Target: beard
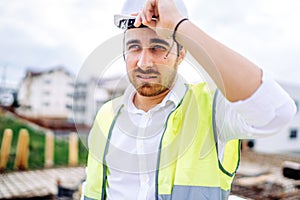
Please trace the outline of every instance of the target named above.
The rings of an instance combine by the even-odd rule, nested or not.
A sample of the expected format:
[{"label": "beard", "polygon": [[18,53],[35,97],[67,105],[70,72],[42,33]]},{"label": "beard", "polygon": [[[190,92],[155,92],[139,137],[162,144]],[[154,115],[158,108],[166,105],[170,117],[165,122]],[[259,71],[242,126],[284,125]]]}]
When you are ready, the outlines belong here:
[{"label": "beard", "polygon": [[[161,78],[160,73],[151,69],[149,69],[145,71],[139,68],[138,68],[134,70],[129,74],[128,74],[130,82],[135,88],[137,92],[141,95],[146,97],[150,97],[158,95],[163,93],[168,90],[173,86],[177,72],[177,71],[173,69],[174,70],[170,71],[168,76],[163,78]],[[157,78],[152,82],[142,82],[138,79],[137,74],[150,75],[155,75]]]},{"label": "beard", "polygon": [[158,95],[168,90],[169,88],[170,87],[166,87],[160,84],[148,83],[146,83],[142,85],[137,88],[138,87],[135,87],[138,93],[143,96],[150,97]]}]

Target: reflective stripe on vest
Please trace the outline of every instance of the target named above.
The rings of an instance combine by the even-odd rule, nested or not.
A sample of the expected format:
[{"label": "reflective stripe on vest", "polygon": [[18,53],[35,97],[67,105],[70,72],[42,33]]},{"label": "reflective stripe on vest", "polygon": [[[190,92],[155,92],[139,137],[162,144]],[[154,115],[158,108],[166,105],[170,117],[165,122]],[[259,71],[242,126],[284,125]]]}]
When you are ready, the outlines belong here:
[{"label": "reflective stripe on vest", "polygon": [[186,186],[180,186],[174,185],[172,195],[159,195],[159,200],[181,200],[185,199],[192,200],[211,200],[228,199],[229,193],[229,191],[224,191],[217,187],[206,187]]},{"label": "reflective stripe on vest", "polygon": [[[169,115],[164,133],[161,140],[158,158],[156,176],[156,199],[170,199],[174,200],[181,199],[227,199],[229,194],[234,175],[239,162],[239,140],[233,140],[227,143],[224,152],[223,160],[219,162],[216,148],[212,125],[212,97],[205,84],[203,83],[190,87],[179,106]],[[106,173],[106,167],[102,165],[108,146],[106,139],[110,136],[113,125],[117,117],[116,112],[121,106],[113,100],[102,107],[97,115],[96,119],[90,134],[89,143],[88,174],[85,195],[87,199],[105,199]],[[113,107],[115,105],[119,106]]]}]

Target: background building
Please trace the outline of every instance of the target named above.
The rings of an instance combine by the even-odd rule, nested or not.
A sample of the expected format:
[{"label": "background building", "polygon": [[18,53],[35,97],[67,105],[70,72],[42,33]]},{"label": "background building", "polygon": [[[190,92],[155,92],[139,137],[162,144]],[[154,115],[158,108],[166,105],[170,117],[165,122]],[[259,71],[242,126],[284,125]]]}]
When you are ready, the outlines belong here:
[{"label": "background building", "polygon": [[26,74],[20,85],[18,93],[18,101],[20,106],[17,110],[18,114],[28,117],[33,118],[41,118],[64,119],[72,119],[72,102],[74,87],[74,75],[68,72],[65,68],[61,67],[56,67],[48,70],[42,71],[27,70]]},{"label": "background building", "polygon": [[94,120],[94,118],[99,108],[107,101],[115,97],[122,95],[129,83],[126,78],[122,79],[119,77],[112,77],[99,79],[92,77],[86,81],[79,81],[75,84],[75,88],[73,106],[74,116],[74,120],[76,124],[82,124],[86,125],[91,126]]}]

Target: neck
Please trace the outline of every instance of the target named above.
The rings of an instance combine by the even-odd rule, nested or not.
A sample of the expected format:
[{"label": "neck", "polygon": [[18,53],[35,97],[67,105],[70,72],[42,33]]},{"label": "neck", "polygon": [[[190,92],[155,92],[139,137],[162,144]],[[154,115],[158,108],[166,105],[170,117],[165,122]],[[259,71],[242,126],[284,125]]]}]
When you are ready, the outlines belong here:
[{"label": "neck", "polygon": [[134,105],[139,109],[140,109],[146,112],[148,111],[155,106],[160,103],[161,103],[164,98],[170,91],[171,90],[166,90],[166,91],[158,95],[149,97],[140,95],[139,93],[136,93],[133,100]]}]

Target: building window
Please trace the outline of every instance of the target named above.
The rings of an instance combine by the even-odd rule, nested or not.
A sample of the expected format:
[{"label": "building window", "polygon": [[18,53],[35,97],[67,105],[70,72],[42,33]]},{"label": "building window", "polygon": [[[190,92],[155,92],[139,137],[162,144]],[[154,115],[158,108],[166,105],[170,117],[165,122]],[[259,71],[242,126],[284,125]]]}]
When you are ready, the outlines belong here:
[{"label": "building window", "polygon": [[65,95],[69,98],[73,98],[73,93],[68,93]]},{"label": "building window", "polygon": [[81,100],[79,99],[85,100],[86,98],[86,93],[84,92],[75,92],[73,96],[74,99],[77,100]]},{"label": "building window", "polygon": [[84,113],[86,108],[84,107],[86,106],[82,106],[79,105],[75,106],[73,108],[75,112],[80,112]]},{"label": "building window", "polygon": [[72,110],[72,105],[66,104],[65,106],[68,110]]},{"label": "building window", "polygon": [[298,130],[296,129],[291,129],[290,132],[290,139],[292,139],[290,140],[297,139],[298,134]]},{"label": "building window", "polygon": [[49,96],[50,95],[50,91],[45,91],[42,93],[46,96]]},{"label": "building window", "polygon": [[72,87],[74,87],[76,85],[72,82],[68,82],[68,85]]},{"label": "building window", "polygon": [[46,84],[51,84],[51,80],[48,79],[43,82]]}]

